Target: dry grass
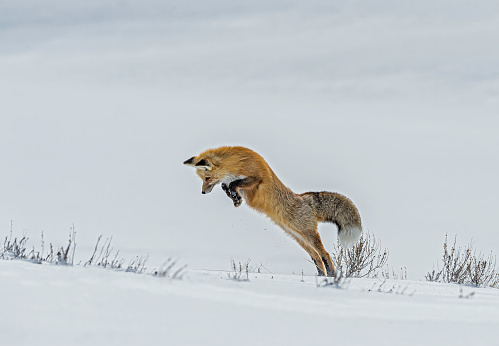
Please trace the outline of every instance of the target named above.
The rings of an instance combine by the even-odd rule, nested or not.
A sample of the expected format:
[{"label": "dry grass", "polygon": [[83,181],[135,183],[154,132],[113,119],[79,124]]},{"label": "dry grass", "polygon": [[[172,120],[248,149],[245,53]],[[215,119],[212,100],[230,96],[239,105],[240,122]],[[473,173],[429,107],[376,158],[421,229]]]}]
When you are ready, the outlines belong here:
[{"label": "dry grass", "polygon": [[174,268],[177,266],[177,261],[173,260],[172,258],[168,258],[166,262],[159,268],[153,271],[152,274],[153,276],[164,277],[175,279],[182,279],[183,277],[186,273],[187,265],[182,266],[178,268]]},{"label": "dry grass", "polygon": [[70,230],[68,244],[64,247],[62,246],[58,248],[57,252],[54,251],[54,246],[50,242],[49,247],[50,251],[46,254],[44,254],[44,242],[43,231],[41,235],[41,251],[35,250],[34,245],[31,251],[28,251],[28,246],[27,244],[29,239],[26,235],[19,239],[16,237],[13,238],[12,229],[9,237],[5,237],[2,249],[0,249],[0,259],[11,260],[24,260],[39,264],[44,263],[63,265],[73,265],[75,249],[76,247],[76,233],[73,226]]},{"label": "dry grass", "polygon": [[351,248],[346,250],[336,245],[331,255],[334,263],[335,263],[338,274],[346,278],[351,277],[356,277],[360,278],[365,277],[371,278],[378,277],[382,268],[387,262],[389,253],[387,249],[381,247],[381,242],[374,237],[369,231],[365,231],[362,235],[358,243]]},{"label": "dry grass", "polygon": [[230,280],[231,279],[237,281],[249,281],[250,265],[251,259],[247,260],[245,265],[244,265],[240,262],[238,262],[238,265],[232,258],[231,263],[232,271],[228,273],[227,274]]},{"label": "dry grass", "polygon": [[[29,238],[26,235],[21,238],[13,237],[11,224],[11,229],[10,236],[5,237],[3,245],[0,249],[0,259],[9,260],[21,260],[39,264],[74,265],[74,261],[76,245],[76,233],[73,225],[70,229],[69,238],[67,246],[55,247],[50,242],[48,254],[45,254],[45,247],[43,231],[41,237],[41,251],[35,250],[34,245],[31,251],[28,250],[28,242]],[[112,237],[107,239],[101,244],[102,235],[98,237],[92,256],[83,265],[86,266],[98,267],[112,270],[130,272],[140,274],[147,273],[147,269],[146,264],[150,255],[135,256],[125,265],[126,259],[119,257],[119,251],[115,251],[111,245]],[[150,275],[175,279],[181,279],[186,273],[186,265],[178,268],[177,263],[170,258],[159,268],[149,273]]]},{"label": "dry grass", "polygon": [[443,247],[442,268],[436,270],[434,269],[425,276],[426,280],[431,281],[464,284],[470,284],[479,287],[499,287],[499,274],[496,269],[496,257],[491,253],[488,255],[484,255],[480,252],[477,252],[472,241],[463,248],[456,246],[457,236],[456,236],[452,245],[449,249],[448,238],[446,235]]}]

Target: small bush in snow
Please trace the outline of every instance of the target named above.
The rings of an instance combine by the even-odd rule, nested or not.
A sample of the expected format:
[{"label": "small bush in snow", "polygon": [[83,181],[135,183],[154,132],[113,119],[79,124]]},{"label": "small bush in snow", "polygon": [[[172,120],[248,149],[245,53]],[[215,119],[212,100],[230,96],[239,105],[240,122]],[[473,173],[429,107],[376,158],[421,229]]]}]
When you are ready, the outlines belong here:
[{"label": "small bush in snow", "polygon": [[393,279],[397,280],[398,279],[403,280],[407,280],[407,268],[405,267],[401,267],[398,275],[392,267],[391,273],[388,266],[386,266],[386,268],[381,272],[381,276],[385,279]]},{"label": "small bush in snow", "polygon": [[240,281],[249,281],[249,274],[250,270],[249,267],[251,259],[248,259],[244,267],[240,261],[237,266],[237,264],[232,258],[231,264],[232,268],[232,272],[227,273],[228,277],[233,280]]},{"label": "small bush in snow", "polygon": [[90,259],[86,262],[85,262],[84,266],[89,266],[93,265],[98,266],[104,268],[116,270],[122,270],[125,259],[119,257],[119,250],[112,257],[113,248],[111,247],[112,237],[105,240],[101,247],[99,247],[100,242],[102,238],[102,235],[100,235],[97,240],[93,253]]},{"label": "small bush in snow", "polygon": [[374,237],[375,236],[367,231],[362,234],[362,235],[358,243],[349,249],[345,249],[339,246],[335,246],[331,255],[336,267],[338,273],[345,277],[356,277],[360,278],[364,277],[373,278],[379,276],[379,271],[387,262],[389,253],[387,248],[381,248],[381,243]]},{"label": "small bush in snow", "polygon": [[[56,264],[67,265],[73,265],[74,261],[74,257],[76,245],[75,236],[76,238],[76,233],[74,230],[74,226],[73,226],[70,231],[68,244],[65,248],[61,246],[56,255],[57,257]],[[51,244],[51,248],[52,250],[52,246]]]},{"label": "small bush in snow", "polygon": [[134,273],[141,274],[145,272],[147,268],[145,266],[149,258],[149,255],[145,255],[141,256],[137,256],[132,259],[127,267],[125,271]]},{"label": "small bush in snow", "polygon": [[113,252],[113,248],[111,247],[112,237],[106,239],[103,244],[99,246],[103,235],[100,235],[97,240],[92,256],[83,266],[95,266],[113,270],[130,272],[140,274],[146,272],[146,264],[149,258],[149,255],[135,256],[125,268],[124,264],[126,259],[119,257],[119,251],[115,252],[114,256],[112,256]]},{"label": "small bush in snow", "polygon": [[[16,238],[12,239],[12,222],[10,236],[5,238],[3,245],[0,249],[0,259],[13,260],[24,260],[40,264],[43,263],[63,265],[73,265],[76,245],[76,233],[73,226],[70,230],[69,239],[67,246],[61,246],[56,251],[51,243],[49,246],[50,251],[45,256],[44,251],[44,240],[42,231],[41,252],[34,249],[28,252],[27,247],[28,237],[24,236],[20,239]],[[111,245],[112,238],[107,238],[101,246],[102,235],[100,235],[97,240],[92,256],[83,266],[95,266],[103,268],[140,274],[146,273],[146,264],[150,255],[137,256],[133,258],[128,265],[125,265],[125,259],[119,257],[119,251],[116,251],[113,257],[113,249]],[[149,273],[150,275],[175,279],[180,279],[185,275],[187,265],[179,268],[174,268],[177,262],[168,259],[163,266]]]},{"label": "small bush in snow", "polygon": [[9,259],[24,260],[40,264],[44,262],[53,264],[66,265],[73,265],[74,256],[76,244],[75,239],[76,233],[73,226],[70,231],[68,245],[65,247],[60,247],[54,255],[54,248],[52,244],[49,245],[50,250],[48,254],[44,256],[44,244],[43,231],[41,235],[41,243],[42,251],[38,251],[33,247],[31,251],[28,252],[27,247],[28,237],[24,236],[20,239],[16,237],[12,240],[12,229],[9,237],[5,237],[4,243],[2,248],[0,251],[0,259]]},{"label": "small bush in snow", "polygon": [[153,276],[164,277],[175,279],[177,278],[181,280],[186,273],[187,264],[179,268],[175,268],[177,264],[177,261],[173,260],[172,258],[168,258],[166,262],[159,268],[153,271],[152,274]]},{"label": "small bush in snow", "polygon": [[499,274],[496,269],[496,257],[491,254],[485,256],[476,250],[472,241],[462,249],[456,246],[457,236],[455,238],[451,248],[449,250],[448,238],[446,234],[443,246],[442,268],[439,270],[434,269],[424,277],[429,281],[435,281],[451,283],[466,284],[471,284],[478,287],[495,287],[499,286]]},{"label": "small bush in snow", "polygon": [[28,238],[24,236],[19,240],[15,237],[12,241],[12,233],[10,236],[5,238],[3,248],[0,254],[0,258],[5,259],[28,259],[28,256],[26,248],[26,243]]}]

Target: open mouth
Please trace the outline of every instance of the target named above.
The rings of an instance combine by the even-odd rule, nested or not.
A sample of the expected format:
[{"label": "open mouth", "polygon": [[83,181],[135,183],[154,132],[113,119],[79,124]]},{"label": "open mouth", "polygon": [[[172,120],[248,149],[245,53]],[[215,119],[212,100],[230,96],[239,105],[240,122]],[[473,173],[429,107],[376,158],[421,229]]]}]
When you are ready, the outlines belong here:
[{"label": "open mouth", "polygon": [[212,191],[214,187],[217,183],[214,183],[207,186],[207,187],[202,190],[202,194],[206,194],[211,192]]}]

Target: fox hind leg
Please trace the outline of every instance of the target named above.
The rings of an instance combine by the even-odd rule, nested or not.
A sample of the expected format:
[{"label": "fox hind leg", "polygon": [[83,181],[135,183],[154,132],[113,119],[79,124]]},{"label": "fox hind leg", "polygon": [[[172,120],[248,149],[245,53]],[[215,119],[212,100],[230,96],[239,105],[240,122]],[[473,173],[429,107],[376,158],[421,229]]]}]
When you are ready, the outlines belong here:
[{"label": "fox hind leg", "polygon": [[325,265],[325,263],[319,254],[309,243],[310,242],[305,241],[301,235],[301,232],[298,232],[288,227],[282,227],[292,238],[296,240],[299,245],[308,253],[316,267],[318,272],[318,276],[324,276],[328,275],[328,269]]},{"label": "fox hind leg", "polygon": [[306,226],[307,231],[297,231],[298,227],[289,229],[288,233],[292,234],[297,241],[309,254],[319,271],[319,275],[333,277],[336,275],[336,269],[330,255],[323,246],[320,236],[317,230],[317,222],[310,221]]},{"label": "fox hind leg", "polygon": [[300,239],[300,240],[296,239],[300,246],[308,253],[316,267],[319,276],[329,276],[328,272],[328,268],[325,264],[320,255],[311,247],[305,242]]},{"label": "fox hind leg", "polygon": [[317,252],[321,259],[323,263],[328,277],[332,277],[336,276],[336,269],[334,264],[329,253],[326,251],[322,243],[319,235],[317,231],[315,231],[316,235],[312,236],[311,243],[311,247]]},{"label": "fox hind leg", "polygon": [[316,265],[320,275],[332,277],[336,276],[336,269],[330,255],[323,246],[320,235],[317,229],[318,225],[312,210],[308,206],[304,205],[296,210],[287,226],[288,233],[292,234],[298,242],[309,254]]}]

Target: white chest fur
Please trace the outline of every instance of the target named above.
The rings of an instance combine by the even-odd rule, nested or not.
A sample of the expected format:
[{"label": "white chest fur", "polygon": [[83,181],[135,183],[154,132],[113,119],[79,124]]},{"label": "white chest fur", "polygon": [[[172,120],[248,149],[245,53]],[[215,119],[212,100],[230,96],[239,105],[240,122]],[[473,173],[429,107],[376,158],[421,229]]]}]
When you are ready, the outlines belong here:
[{"label": "white chest fur", "polygon": [[237,175],[229,174],[220,181],[225,184],[228,185],[232,182],[236,180],[243,179],[247,177],[242,175]]}]

